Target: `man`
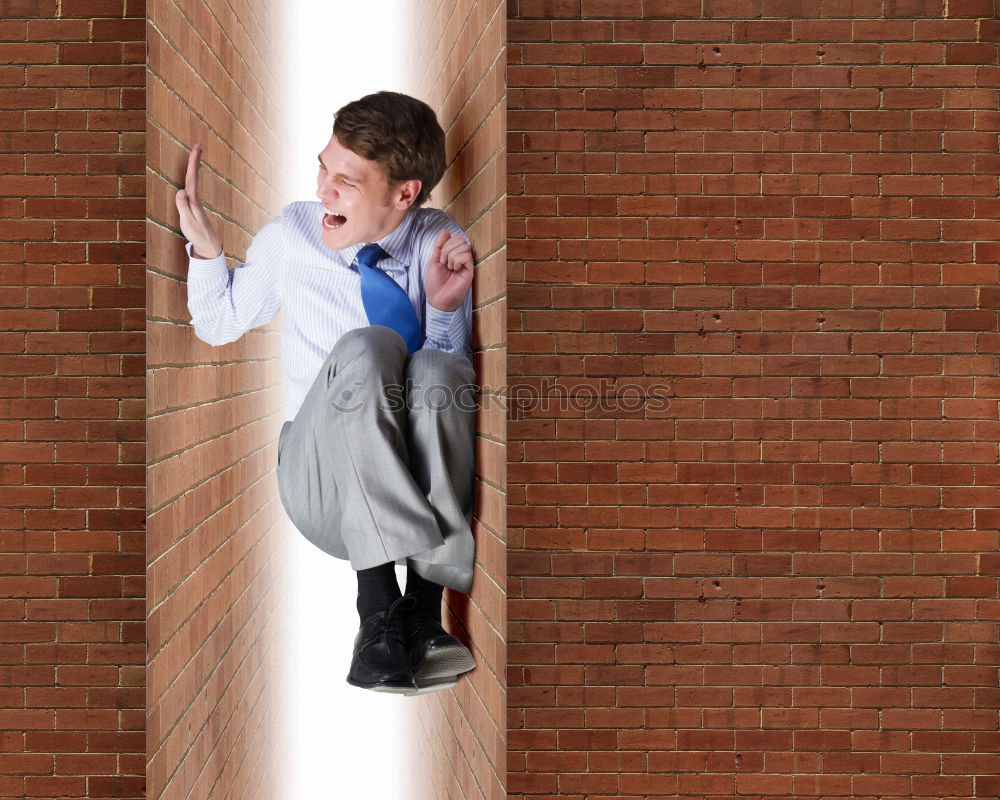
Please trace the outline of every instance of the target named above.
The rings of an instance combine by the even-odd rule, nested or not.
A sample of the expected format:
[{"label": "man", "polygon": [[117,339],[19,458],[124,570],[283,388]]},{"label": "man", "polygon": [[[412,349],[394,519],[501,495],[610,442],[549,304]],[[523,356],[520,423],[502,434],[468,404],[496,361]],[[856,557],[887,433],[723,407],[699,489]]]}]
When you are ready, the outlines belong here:
[{"label": "man", "polygon": [[[472,248],[460,227],[443,211],[421,207],[445,170],[444,133],[428,105],[404,94],[379,92],[348,104],[336,112],[332,138],[318,157],[317,202],[290,203],[253,238],[245,263],[228,270],[222,245],[196,195],[201,149],[197,144],[189,156],[185,186],[176,196],[181,230],[189,243],[188,305],[197,337],[215,346],[233,341],[249,329],[267,323],[284,307],[280,352],[291,407],[278,444],[278,483],[283,505],[298,530],[323,551],[349,561],[357,573],[359,626],[347,681],[371,690],[413,694],[447,688],[475,664],[469,650],[440,626],[443,585],[465,593],[471,588],[475,547],[470,528],[474,485],[474,372],[471,366]],[[406,592],[402,595],[395,576],[395,563],[407,566]]]}]

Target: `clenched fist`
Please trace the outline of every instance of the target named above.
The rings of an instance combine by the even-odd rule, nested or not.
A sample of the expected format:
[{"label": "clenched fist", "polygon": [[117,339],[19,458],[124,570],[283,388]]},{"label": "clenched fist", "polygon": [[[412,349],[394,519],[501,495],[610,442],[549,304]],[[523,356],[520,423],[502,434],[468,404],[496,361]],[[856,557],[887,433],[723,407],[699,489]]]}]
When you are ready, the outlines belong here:
[{"label": "clenched fist", "polygon": [[443,230],[436,241],[427,268],[424,284],[427,299],[432,306],[440,311],[451,312],[458,308],[464,300],[473,280],[473,259],[471,247],[461,235],[452,235],[448,230]]}]

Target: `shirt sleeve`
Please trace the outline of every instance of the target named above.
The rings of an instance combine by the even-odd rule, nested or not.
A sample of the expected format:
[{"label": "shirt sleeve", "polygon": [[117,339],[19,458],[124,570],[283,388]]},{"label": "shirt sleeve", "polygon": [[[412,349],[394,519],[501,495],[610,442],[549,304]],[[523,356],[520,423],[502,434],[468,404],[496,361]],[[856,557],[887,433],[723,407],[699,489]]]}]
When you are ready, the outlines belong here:
[{"label": "shirt sleeve", "polygon": [[[472,301],[471,287],[462,303],[455,311],[447,312],[434,308],[429,301],[425,301],[425,341],[423,348],[438,349],[447,352],[465,354],[471,361]],[[445,212],[438,211],[431,219],[423,231],[417,251],[421,260],[420,267],[421,282],[425,279],[428,262],[436,240],[441,230],[447,229],[454,235],[460,235],[471,245],[470,241],[459,225]]]},{"label": "shirt sleeve", "polygon": [[201,259],[192,257],[192,246],[189,242],[185,247],[189,257],[189,270],[187,280],[188,306],[196,336],[210,345],[220,345],[235,341],[248,330],[265,324],[274,318],[281,306],[278,278],[278,269],[283,248],[284,215],[266,223],[253,239],[247,253],[245,262],[228,269],[224,254],[212,259]]}]

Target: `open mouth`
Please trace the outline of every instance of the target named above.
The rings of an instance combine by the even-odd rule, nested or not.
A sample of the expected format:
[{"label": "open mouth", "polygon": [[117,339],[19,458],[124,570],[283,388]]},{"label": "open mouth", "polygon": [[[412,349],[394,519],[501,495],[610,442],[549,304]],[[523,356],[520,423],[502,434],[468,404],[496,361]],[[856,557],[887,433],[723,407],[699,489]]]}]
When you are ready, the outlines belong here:
[{"label": "open mouth", "polygon": [[322,224],[325,229],[336,229],[342,226],[346,223],[347,219],[345,216],[337,214],[328,213],[324,213]]}]

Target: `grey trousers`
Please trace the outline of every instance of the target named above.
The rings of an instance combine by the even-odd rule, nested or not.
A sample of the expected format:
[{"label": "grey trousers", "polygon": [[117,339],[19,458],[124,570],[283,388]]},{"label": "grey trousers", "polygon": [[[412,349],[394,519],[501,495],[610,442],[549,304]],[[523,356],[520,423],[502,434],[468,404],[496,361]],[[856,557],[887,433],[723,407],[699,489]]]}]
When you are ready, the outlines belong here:
[{"label": "grey trousers", "polygon": [[322,551],[349,561],[355,571],[389,562],[410,565],[422,577],[466,594],[471,589],[476,545],[470,528],[474,496],[475,452],[475,372],[466,357],[428,348],[408,356],[405,341],[391,328],[375,326],[350,331],[337,342],[315,380],[294,420],[285,422],[279,438],[277,475],[280,497],[292,524]]}]

